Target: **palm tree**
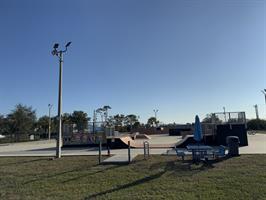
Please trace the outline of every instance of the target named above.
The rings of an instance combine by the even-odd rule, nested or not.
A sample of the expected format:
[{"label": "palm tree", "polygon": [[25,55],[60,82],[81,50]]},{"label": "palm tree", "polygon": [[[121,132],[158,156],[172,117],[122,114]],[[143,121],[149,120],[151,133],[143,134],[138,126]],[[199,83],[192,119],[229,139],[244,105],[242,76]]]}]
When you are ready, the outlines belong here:
[{"label": "palm tree", "polygon": [[103,108],[98,108],[96,111],[96,113],[99,113],[101,117],[101,121],[103,122],[103,112],[104,112]]},{"label": "palm tree", "polygon": [[108,105],[104,105],[106,106],[103,106],[102,110],[103,109],[104,116],[105,118],[105,123],[107,121],[108,115],[108,110],[112,108]]}]

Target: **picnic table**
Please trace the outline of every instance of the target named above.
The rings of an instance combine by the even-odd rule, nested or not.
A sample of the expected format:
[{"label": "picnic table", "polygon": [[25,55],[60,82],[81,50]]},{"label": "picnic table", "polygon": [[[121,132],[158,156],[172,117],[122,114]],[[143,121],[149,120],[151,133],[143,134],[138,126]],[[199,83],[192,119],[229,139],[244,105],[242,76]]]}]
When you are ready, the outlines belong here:
[{"label": "picnic table", "polygon": [[187,145],[187,150],[190,152],[192,152],[192,157],[194,162],[201,161],[199,160],[204,160],[208,159],[208,151],[212,151],[214,149],[210,146],[199,144],[192,144],[194,145],[190,144],[192,145]]}]

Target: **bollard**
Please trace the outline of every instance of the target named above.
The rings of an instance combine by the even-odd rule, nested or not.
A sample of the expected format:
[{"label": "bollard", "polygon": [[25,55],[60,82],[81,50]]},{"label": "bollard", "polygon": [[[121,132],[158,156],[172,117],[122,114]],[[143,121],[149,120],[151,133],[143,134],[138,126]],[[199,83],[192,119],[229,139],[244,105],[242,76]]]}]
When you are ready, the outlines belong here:
[{"label": "bollard", "polygon": [[99,155],[98,160],[99,158],[99,164],[101,164],[101,155],[102,147],[102,143],[103,142],[99,141]]},{"label": "bollard", "polygon": [[130,141],[128,141],[128,163],[132,162],[131,161],[131,155],[130,152],[131,154],[130,149]]},{"label": "bollard", "polygon": [[144,143],[143,141],[144,153],[144,159],[147,159],[149,156],[149,144],[146,140]]},{"label": "bollard", "polygon": [[146,147],[145,142],[143,142],[143,146],[144,154],[144,159],[146,159]]},{"label": "bollard", "polygon": [[149,143],[147,141],[148,149],[148,158],[150,155],[150,150]]},{"label": "bollard", "polygon": [[107,146],[107,153],[109,157],[110,155],[110,148],[108,144]]}]

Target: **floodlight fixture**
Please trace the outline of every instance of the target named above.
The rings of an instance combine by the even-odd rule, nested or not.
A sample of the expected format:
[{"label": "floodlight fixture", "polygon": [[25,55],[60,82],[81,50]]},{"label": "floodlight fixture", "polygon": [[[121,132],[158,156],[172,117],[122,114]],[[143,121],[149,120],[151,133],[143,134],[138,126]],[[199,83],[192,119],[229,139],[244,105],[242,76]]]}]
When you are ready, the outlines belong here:
[{"label": "floodlight fixture", "polygon": [[66,47],[70,46],[71,42],[68,42],[65,47],[68,48]]},{"label": "floodlight fixture", "polygon": [[55,49],[52,51],[52,55],[56,55],[57,54],[57,50]]},{"label": "floodlight fixture", "polygon": [[53,48],[56,49],[60,46],[59,45],[58,43],[55,43]]}]

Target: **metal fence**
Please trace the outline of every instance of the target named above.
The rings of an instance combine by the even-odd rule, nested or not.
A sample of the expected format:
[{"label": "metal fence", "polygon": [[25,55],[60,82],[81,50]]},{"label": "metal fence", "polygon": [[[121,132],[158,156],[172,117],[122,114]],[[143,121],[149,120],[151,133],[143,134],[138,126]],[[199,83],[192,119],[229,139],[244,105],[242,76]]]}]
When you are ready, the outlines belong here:
[{"label": "metal fence", "polygon": [[216,124],[231,123],[229,124],[240,123],[246,123],[246,117],[245,112],[219,112],[217,113],[212,113],[208,115],[209,119],[210,119],[209,123]]}]

